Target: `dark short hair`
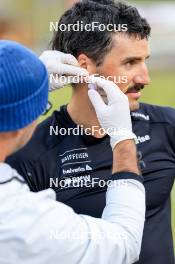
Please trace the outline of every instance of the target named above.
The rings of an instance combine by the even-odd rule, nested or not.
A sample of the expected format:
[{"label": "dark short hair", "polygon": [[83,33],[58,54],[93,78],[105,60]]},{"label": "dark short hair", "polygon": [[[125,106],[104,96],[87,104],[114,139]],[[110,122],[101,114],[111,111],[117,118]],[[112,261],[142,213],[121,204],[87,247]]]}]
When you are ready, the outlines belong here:
[{"label": "dark short hair", "polygon": [[133,36],[141,39],[148,38],[150,34],[151,28],[146,19],[141,17],[137,9],[124,3],[119,2],[115,2],[112,0],[82,0],[74,5],[71,9],[67,10],[61,17],[58,23],[58,30],[59,31],[55,31],[51,44],[52,49],[71,54],[77,57],[81,53],[85,54],[95,62],[98,67],[103,61],[106,54],[112,49],[113,45],[113,41],[112,36],[115,32],[105,31],[99,31],[98,29],[89,32],[84,30],[82,31],[60,31],[59,26],[62,24],[68,25],[69,23],[74,24],[78,21],[81,21],[85,24],[91,23],[94,21],[104,25],[111,24],[127,24],[127,29],[126,34],[129,36]]}]

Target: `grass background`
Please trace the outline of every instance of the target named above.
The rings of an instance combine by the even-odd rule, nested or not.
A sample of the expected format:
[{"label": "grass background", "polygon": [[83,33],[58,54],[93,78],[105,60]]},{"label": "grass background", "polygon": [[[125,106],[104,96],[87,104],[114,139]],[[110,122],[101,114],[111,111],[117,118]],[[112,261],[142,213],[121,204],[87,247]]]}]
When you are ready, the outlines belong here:
[{"label": "grass background", "polygon": [[[159,105],[170,106],[175,108],[175,87],[173,87],[173,84],[175,84],[175,73],[172,71],[167,72],[163,71],[158,71],[160,72],[152,72],[150,73],[151,79],[151,84],[145,88],[142,94],[142,101],[145,102]],[[65,87],[61,89],[56,91],[55,91],[50,94],[50,102],[52,102],[53,106],[53,108],[49,111],[47,115],[41,118],[41,120],[42,120],[51,114],[52,111],[59,108],[60,105],[68,103],[70,99],[71,95],[71,88],[69,87]],[[172,193],[172,227],[174,239],[174,246],[175,244],[175,188],[174,186]]]}]

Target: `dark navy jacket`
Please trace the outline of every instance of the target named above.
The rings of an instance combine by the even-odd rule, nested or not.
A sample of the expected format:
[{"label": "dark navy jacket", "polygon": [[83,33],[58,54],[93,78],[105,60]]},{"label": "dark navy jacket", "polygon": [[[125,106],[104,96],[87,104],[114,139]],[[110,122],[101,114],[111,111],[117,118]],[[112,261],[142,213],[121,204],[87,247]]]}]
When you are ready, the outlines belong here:
[{"label": "dark navy jacket", "polygon": [[[24,176],[32,191],[39,191],[51,187],[56,191],[57,200],[65,203],[70,206],[78,213],[88,214],[95,217],[101,217],[102,211],[105,205],[105,195],[106,187],[100,187],[98,184],[92,187],[85,187],[85,184],[102,179],[106,180],[111,170],[112,162],[112,153],[109,142],[108,135],[101,139],[97,139],[91,136],[86,135],[76,136],[70,131],[70,135],[63,135],[66,129],[76,128],[76,124],[71,119],[67,112],[66,106],[62,106],[60,111],[55,111],[52,116],[47,119],[39,125],[31,141],[20,151],[8,159],[11,166],[17,169],[20,174]],[[139,264],[174,264],[173,244],[171,226],[170,193],[173,185],[175,174],[175,110],[171,108],[155,106],[141,103],[139,110],[131,113],[132,118],[133,130],[137,137],[138,159],[145,181],[147,210],[142,247]],[[58,131],[62,127],[61,134]]]}]

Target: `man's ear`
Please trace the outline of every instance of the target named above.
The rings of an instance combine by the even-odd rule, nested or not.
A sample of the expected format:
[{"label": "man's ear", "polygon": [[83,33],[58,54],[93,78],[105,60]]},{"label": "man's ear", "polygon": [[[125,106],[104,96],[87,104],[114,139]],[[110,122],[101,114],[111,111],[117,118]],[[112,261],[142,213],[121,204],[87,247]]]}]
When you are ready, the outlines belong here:
[{"label": "man's ear", "polygon": [[79,55],[77,59],[79,63],[80,67],[84,68],[85,69],[89,72],[90,76],[92,74],[96,74],[96,70],[97,71],[95,63],[91,60],[93,59],[91,59],[84,54],[83,53]]}]

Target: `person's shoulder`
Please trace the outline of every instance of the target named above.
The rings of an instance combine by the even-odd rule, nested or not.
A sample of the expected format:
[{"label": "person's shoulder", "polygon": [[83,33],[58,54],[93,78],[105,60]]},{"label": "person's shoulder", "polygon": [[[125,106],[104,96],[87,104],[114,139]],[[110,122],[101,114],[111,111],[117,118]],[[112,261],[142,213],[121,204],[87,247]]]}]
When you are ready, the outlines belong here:
[{"label": "person's shoulder", "polygon": [[140,103],[140,107],[138,112],[144,114],[149,120],[151,122],[170,123],[168,124],[175,126],[175,109],[171,107],[163,106],[154,105],[145,103]]}]

